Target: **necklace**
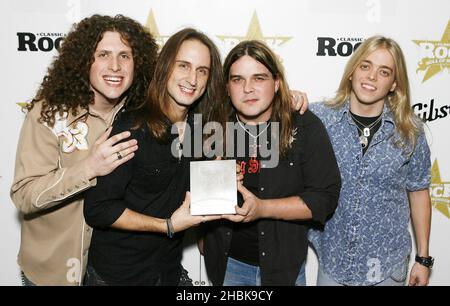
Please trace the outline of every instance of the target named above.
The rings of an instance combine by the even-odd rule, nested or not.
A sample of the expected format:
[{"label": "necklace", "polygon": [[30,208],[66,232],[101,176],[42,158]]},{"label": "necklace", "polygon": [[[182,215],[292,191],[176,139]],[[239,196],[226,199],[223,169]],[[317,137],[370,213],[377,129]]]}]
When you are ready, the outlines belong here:
[{"label": "necklace", "polygon": [[[371,134],[371,130],[375,125],[381,121],[382,116],[380,115],[375,121],[368,125],[367,126],[355,118],[353,114],[350,111],[350,115],[356,124],[357,129],[362,133],[359,137],[360,144],[361,144],[364,149],[368,144],[368,138]],[[359,125],[360,125],[365,128],[361,129]]]},{"label": "necklace", "polygon": [[257,148],[261,147],[257,144],[257,140],[259,136],[263,134],[267,129],[270,126],[271,122],[269,122],[263,130],[256,135],[254,135],[248,131],[240,120],[237,114],[236,113],[236,118],[240,126],[249,136],[253,138],[253,145],[248,146],[251,147],[253,150],[252,158],[257,156]]}]

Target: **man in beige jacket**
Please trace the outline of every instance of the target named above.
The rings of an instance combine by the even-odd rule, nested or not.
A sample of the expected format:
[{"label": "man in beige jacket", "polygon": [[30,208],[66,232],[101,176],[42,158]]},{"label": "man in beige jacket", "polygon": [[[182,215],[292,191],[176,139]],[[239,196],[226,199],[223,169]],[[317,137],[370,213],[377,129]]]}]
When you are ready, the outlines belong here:
[{"label": "man in beige jacket", "polygon": [[50,67],[34,99],[26,108],[28,112],[24,121],[17,150],[14,181],[11,190],[11,198],[21,213],[21,244],[18,258],[24,285],[81,285],[86,268],[87,255],[91,237],[91,228],[86,225],[83,216],[83,205],[84,191],[96,184],[96,177],[106,175],[133,157],[138,145],[135,140],[121,141],[129,137],[130,133],[125,131],[108,139],[112,123],[117,113],[133,107],[145,99],[148,85],[152,76],[157,54],[157,46],[152,36],[136,21],[120,15],[113,17],[95,15],[80,21],[66,37],[57,57]]}]

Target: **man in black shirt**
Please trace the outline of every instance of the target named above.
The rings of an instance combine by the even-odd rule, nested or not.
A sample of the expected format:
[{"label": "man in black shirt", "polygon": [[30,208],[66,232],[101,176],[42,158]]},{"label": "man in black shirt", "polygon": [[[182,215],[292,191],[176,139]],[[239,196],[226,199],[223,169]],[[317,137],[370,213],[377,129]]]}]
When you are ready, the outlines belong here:
[{"label": "man in black shirt", "polygon": [[[181,154],[172,155],[171,147],[173,142],[183,143],[184,131],[194,131],[192,116],[193,112],[199,113],[209,120],[222,121],[215,113],[226,114],[221,110],[224,93],[220,56],[216,47],[208,37],[194,29],[184,29],[172,36],[161,50],[149,91],[149,98],[138,111],[122,113],[114,123],[113,133],[130,130],[132,138],[137,139],[139,147],[133,160],[122,165],[109,175],[98,178],[96,187],[89,190],[86,196],[84,211],[86,222],[94,228],[90,249],[86,285],[177,285],[181,275],[182,239],[181,231],[199,223],[220,218],[220,216],[191,216],[189,209],[190,200],[188,192],[184,198],[188,189],[189,159]],[[172,123],[179,132],[175,135],[171,134]],[[118,154],[117,159],[123,158]]]},{"label": "man in black shirt", "polygon": [[[207,272],[214,285],[285,285],[304,284],[300,270],[307,255],[307,240],[306,235],[308,222],[317,222],[323,225],[336,208],[340,187],[340,175],[334,154],[325,129],[320,120],[308,110],[303,116],[291,112],[289,90],[283,74],[283,70],[274,53],[262,43],[257,41],[246,41],[239,44],[229,53],[224,64],[224,73],[227,80],[228,93],[235,110],[231,118],[235,122],[234,129],[228,129],[227,133],[245,133],[245,156],[226,156],[236,158],[244,174],[244,183],[238,185],[238,190],[241,195],[241,203],[236,209],[237,215],[222,216],[228,220],[214,221],[204,225],[203,245]],[[265,148],[278,156],[267,156]],[[235,152],[239,152],[239,143],[235,141]],[[273,160],[278,161],[277,165],[273,165]]]}]

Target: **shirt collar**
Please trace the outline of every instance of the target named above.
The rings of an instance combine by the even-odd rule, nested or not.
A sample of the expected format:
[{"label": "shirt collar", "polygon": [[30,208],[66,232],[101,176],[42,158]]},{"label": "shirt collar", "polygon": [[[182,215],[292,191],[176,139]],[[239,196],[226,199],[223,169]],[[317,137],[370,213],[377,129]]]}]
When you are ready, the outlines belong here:
[{"label": "shirt collar", "polygon": [[[341,107],[337,108],[335,115],[331,120],[332,125],[336,124],[341,121],[347,119],[348,123],[352,123],[352,120],[349,114],[350,110],[350,104],[348,99]],[[387,125],[383,123],[382,126],[389,129],[395,128],[395,123],[393,114],[389,107],[388,108],[388,103],[384,103],[382,114],[382,121],[388,123],[389,123],[390,127]]]},{"label": "shirt collar", "polygon": [[[88,115],[89,114],[96,117],[100,118],[101,117],[91,110],[83,108],[79,106],[77,108],[77,115],[73,117],[72,112],[68,112],[67,119],[68,125],[70,125],[81,118]],[[118,112],[122,109],[125,104],[127,98],[123,98],[119,103],[114,106],[113,111],[112,109],[113,114],[111,117],[111,122],[107,122],[107,125],[110,126],[114,120]]]}]

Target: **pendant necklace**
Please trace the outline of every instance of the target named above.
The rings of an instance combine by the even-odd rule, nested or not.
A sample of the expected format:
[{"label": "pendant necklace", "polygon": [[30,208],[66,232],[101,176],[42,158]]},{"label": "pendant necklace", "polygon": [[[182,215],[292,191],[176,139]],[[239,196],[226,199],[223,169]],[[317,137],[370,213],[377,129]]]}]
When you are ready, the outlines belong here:
[{"label": "pendant necklace", "polygon": [[254,135],[248,131],[240,120],[237,114],[236,113],[236,117],[237,121],[242,129],[251,137],[253,138],[253,144],[248,146],[253,149],[253,153],[251,157],[257,157],[257,152],[260,145],[257,144],[257,140],[259,136],[263,134],[267,129],[270,126],[271,122],[269,122],[263,130],[256,135]]},{"label": "pendant necklace", "polygon": [[[368,143],[368,138],[369,138],[371,134],[371,130],[376,124],[380,122],[382,117],[380,113],[380,115],[375,121],[368,125],[366,125],[362,123],[354,117],[354,116],[350,111],[350,115],[356,124],[357,129],[359,130],[361,134],[359,137],[359,141],[363,148],[367,147]],[[360,125],[364,128],[359,128],[361,127],[358,125]]]}]

